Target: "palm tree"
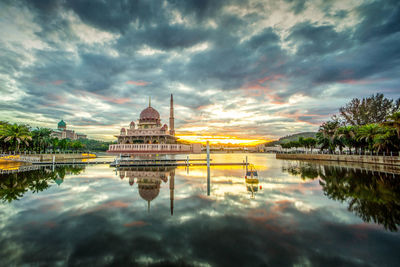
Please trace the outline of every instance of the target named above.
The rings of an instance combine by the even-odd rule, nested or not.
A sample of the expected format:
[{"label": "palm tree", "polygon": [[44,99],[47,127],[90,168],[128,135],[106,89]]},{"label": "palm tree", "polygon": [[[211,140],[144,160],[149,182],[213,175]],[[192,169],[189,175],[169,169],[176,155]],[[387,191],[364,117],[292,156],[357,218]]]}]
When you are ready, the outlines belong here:
[{"label": "palm tree", "polygon": [[51,130],[47,128],[38,128],[32,131],[32,136],[33,144],[38,152],[39,152],[43,149],[44,152],[51,143]]},{"label": "palm tree", "polygon": [[341,143],[349,148],[350,153],[351,155],[351,150],[354,146],[355,149],[357,154],[358,146],[356,139],[356,127],[354,126],[344,126],[339,128],[338,128],[335,134],[336,135],[339,140],[340,138]]},{"label": "palm tree", "polygon": [[392,127],[396,129],[397,135],[397,136],[400,140],[400,112],[396,112],[389,116],[387,118],[386,122],[382,123],[386,126]]},{"label": "palm tree", "polygon": [[30,134],[29,129],[26,125],[20,125],[15,123],[2,128],[0,134],[0,138],[4,138],[4,142],[9,143],[14,146],[16,146],[16,150],[19,151],[20,145],[23,142],[26,146],[30,146],[28,141],[32,140],[32,138]]},{"label": "palm tree", "polygon": [[367,145],[369,150],[372,151],[373,149],[374,139],[377,135],[382,133],[382,128],[377,124],[367,124],[369,125],[364,125],[359,128],[358,129],[358,135],[357,139],[360,141],[363,141]]},{"label": "palm tree", "polygon": [[395,129],[390,127],[385,127],[383,132],[375,136],[373,142],[373,146],[378,152],[384,150],[389,154],[390,149],[391,151],[399,149],[398,142]]},{"label": "palm tree", "polygon": [[319,130],[316,136],[317,138],[318,143],[320,144],[322,149],[328,148],[330,153],[332,153],[335,149],[338,143],[336,139],[337,139],[336,132],[339,126],[339,122],[337,120],[333,120],[324,123],[320,126]]}]

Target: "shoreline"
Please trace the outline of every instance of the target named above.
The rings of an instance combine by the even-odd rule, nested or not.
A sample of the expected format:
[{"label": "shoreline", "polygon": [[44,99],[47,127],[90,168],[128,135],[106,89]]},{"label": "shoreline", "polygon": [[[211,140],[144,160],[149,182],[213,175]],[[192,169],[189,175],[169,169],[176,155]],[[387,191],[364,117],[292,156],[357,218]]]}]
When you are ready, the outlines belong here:
[{"label": "shoreline", "polygon": [[400,157],[396,156],[382,156],[360,155],[344,155],[322,154],[292,154],[276,153],[276,159],[298,160],[321,161],[333,161],[338,162],[353,163],[372,164],[383,165],[400,166]]},{"label": "shoreline", "polygon": [[0,163],[6,164],[10,162],[17,162],[44,161],[52,161],[54,156],[55,161],[67,159],[82,159],[97,158],[97,155],[93,153],[61,153],[59,154],[21,154],[2,156],[0,158]]}]

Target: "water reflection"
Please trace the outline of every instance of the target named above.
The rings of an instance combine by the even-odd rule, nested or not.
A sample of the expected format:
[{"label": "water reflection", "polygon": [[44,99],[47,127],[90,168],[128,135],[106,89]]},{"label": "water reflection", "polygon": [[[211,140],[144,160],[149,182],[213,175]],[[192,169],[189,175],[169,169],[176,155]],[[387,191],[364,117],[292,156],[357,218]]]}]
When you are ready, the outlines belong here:
[{"label": "water reflection", "polygon": [[[325,196],[319,181],[326,183],[329,179],[323,180],[318,165],[303,166],[308,170],[302,172],[298,164],[278,160],[268,155],[249,155],[249,162],[256,164],[259,176],[258,189],[252,183],[255,199],[250,199],[252,192],[245,180],[246,174],[242,166],[212,166],[210,172],[210,196],[207,196],[207,168],[203,166],[191,167],[189,175],[184,167],[174,169],[158,168],[129,168],[116,170],[104,164],[86,166],[85,171],[79,174],[53,176],[54,180],[48,179],[49,189],[34,194],[26,192],[18,201],[0,203],[0,266],[160,266],[164,265],[203,266],[397,266],[399,261],[400,233],[390,232],[373,223],[367,224],[347,208],[348,203],[332,200]],[[231,155],[216,155],[227,161],[240,161],[245,155]],[[288,167],[298,175],[304,174],[304,180],[288,173]],[[57,186],[55,182],[59,177],[61,185]],[[150,213],[146,212],[150,201]],[[174,215],[170,216],[170,208]],[[283,164],[286,169],[282,172]]]},{"label": "water reflection", "polygon": [[175,171],[176,167],[171,166],[167,167],[123,167],[118,169],[119,175],[121,179],[127,178],[130,186],[134,185],[136,180],[138,190],[139,194],[143,200],[147,201],[148,211],[150,211],[150,206],[151,201],[155,199],[159,195],[160,191],[160,186],[162,182],[167,183],[169,179],[170,199],[170,208],[171,216],[173,215],[174,193],[174,189]]},{"label": "water reflection", "polygon": [[75,175],[80,173],[84,168],[84,166],[59,166],[57,167],[38,167],[33,170],[26,171],[23,167],[20,172],[16,172],[5,174],[0,175],[0,200],[4,202],[11,202],[22,198],[26,192],[30,191],[36,193],[43,191],[50,187],[50,183],[53,181],[59,185],[63,182],[66,175]]},{"label": "water reflection", "polygon": [[365,222],[373,222],[383,225],[385,229],[392,231],[397,231],[400,224],[400,175],[396,174],[390,174],[383,172],[370,171],[361,169],[341,167],[342,166],[317,165],[306,162],[297,162],[296,164],[284,166],[283,170],[289,172],[290,174],[299,176],[304,180],[309,179],[313,180],[318,178],[325,195],[332,199],[348,204],[348,210],[354,213],[361,218]]}]

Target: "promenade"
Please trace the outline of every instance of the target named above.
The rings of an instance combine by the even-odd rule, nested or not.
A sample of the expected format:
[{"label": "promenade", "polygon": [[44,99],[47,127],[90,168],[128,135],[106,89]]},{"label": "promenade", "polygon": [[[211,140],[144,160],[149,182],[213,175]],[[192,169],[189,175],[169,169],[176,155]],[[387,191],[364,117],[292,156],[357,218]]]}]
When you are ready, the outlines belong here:
[{"label": "promenade", "polygon": [[301,153],[276,153],[276,159],[300,160],[315,160],[326,161],[349,162],[354,162],[361,163],[374,164],[393,165],[400,166],[400,156],[362,155],[354,155],[332,154],[323,154]]}]

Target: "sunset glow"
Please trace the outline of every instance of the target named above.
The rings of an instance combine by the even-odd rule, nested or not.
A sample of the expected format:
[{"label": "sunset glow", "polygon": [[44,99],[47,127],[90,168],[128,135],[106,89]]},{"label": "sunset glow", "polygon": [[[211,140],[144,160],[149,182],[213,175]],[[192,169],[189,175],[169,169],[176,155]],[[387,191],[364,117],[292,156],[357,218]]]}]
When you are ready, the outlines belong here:
[{"label": "sunset glow", "polygon": [[193,143],[197,143],[206,144],[207,141],[214,145],[219,145],[248,146],[255,146],[267,142],[267,140],[257,139],[246,139],[240,138],[233,136],[208,135],[207,135],[177,135],[178,139],[179,140],[188,142]]}]

